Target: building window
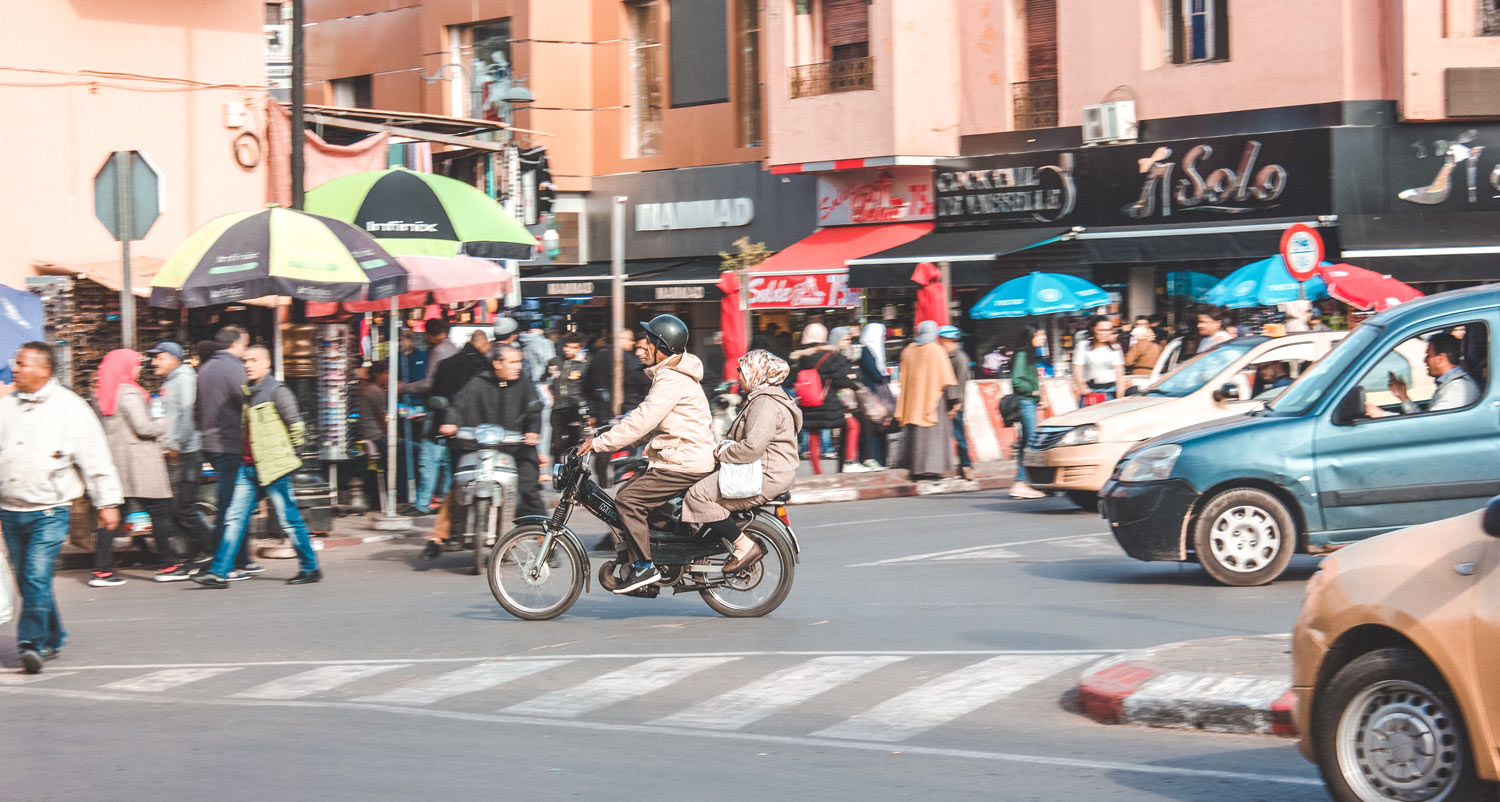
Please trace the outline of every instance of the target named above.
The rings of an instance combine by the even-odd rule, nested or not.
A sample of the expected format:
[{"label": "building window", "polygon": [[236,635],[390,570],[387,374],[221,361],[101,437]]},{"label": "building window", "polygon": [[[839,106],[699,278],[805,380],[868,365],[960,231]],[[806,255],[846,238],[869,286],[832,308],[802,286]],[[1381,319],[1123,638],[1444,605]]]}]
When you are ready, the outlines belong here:
[{"label": "building window", "polygon": [[1167,0],[1167,35],[1171,45],[1171,61],[1176,64],[1224,61],[1229,60],[1229,25],[1228,0]]},{"label": "building window", "polygon": [[[281,25],[285,21],[290,19],[290,13],[284,13],[283,4],[279,2],[265,3],[264,19],[263,24],[268,25]],[[286,12],[291,11],[287,7]]]},{"label": "building window", "polygon": [[761,77],[761,22],[759,0],[736,0],[735,39],[737,59],[739,141],[740,147],[759,147],[764,143]]},{"label": "building window", "polygon": [[[813,17],[821,17],[821,43],[813,49],[822,55],[823,61],[795,66],[790,69],[790,97],[795,98],[832,93],[873,89],[873,63],[869,53],[869,0],[821,0]],[[805,7],[812,11],[811,4],[797,4],[799,12]]]},{"label": "building window", "polygon": [[627,3],[631,40],[632,94],[631,103],[633,153],[635,157],[646,157],[658,155],[660,151],[661,129],[663,107],[661,27],[659,0],[633,0]]},{"label": "building window", "polygon": [[372,95],[372,76],[367,74],[332,80],[333,98],[333,105],[346,108],[373,108]]},{"label": "building window", "polygon": [[1500,0],[1479,0],[1480,28],[1480,36],[1500,36]]},{"label": "building window", "polygon": [[1057,0],[1023,0],[1025,23],[1027,79],[1012,85],[1014,124],[1015,130],[1025,130],[1056,127],[1058,119],[1057,82]]},{"label": "building window", "polygon": [[[453,63],[461,66],[467,76],[468,96],[466,100],[456,92],[453,98],[455,114],[480,119],[495,121],[505,120],[502,98],[511,87],[514,76],[511,59],[511,24],[507,17],[452,28],[452,45],[456,51]],[[463,83],[455,80],[454,87],[462,87]]]}]

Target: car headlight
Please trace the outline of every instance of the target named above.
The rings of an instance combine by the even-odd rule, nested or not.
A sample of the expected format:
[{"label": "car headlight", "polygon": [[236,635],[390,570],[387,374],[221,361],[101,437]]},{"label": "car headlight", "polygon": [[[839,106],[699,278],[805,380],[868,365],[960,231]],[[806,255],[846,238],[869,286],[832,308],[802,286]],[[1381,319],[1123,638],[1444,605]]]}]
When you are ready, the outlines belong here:
[{"label": "car headlight", "polygon": [[1125,465],[1119,476],[1120,481],[1129,482],[1157,481],[1168,479],[1183,448],[1177,444],[1164,444],[1145,449],[1132,457]]},{"label": "car headlight", "polygon": [[1059,446],[1072,446],[1093,444],[1099,442],[1100,436],[1099,426],[1092,424],[1087,424],[1073,428],[1059,439]]}]

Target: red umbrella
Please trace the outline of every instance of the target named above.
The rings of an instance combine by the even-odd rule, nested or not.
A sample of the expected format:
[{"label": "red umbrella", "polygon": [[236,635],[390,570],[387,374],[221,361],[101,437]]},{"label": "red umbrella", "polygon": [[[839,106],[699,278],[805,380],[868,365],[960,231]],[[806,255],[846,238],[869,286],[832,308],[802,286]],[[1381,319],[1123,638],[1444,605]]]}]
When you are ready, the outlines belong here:
[{"label": "red umbrella", "polygon": [[911,280],[921,286],[917,291],[915,323],[919,323],[925,320],[932,320],[940,327],[949,324],[948,312],[944,299],[944,289],[941,279],[941,270],[932,262],[925,262],[918,265],[911,276]]},{"label": "red umbrella", "polygon": [[741,307],[741,290],[736,274],[732,271],[725,271],[716,285],[723,294],[720,304],[722,341],[722,348],[724,355],[724,381],[737,381],[738,359],[748,351],[748,333],[745,328],[743,311]]},{"label": "red umbrella", "polygon": [[[509,271],[492,261],[470,256],[443,257],[425,256],[399,256],[396,261],[406,269],[408,277],[407,291],[398,297],[398,308],[416,308],[432,303],[441,304],[458,303],[504,296],[510,291],[513,279]],[[343,311],[357,313],[389,310],[390,299],[369,301],[349,301],[342,304]],[[336,314],[339,310],[335,304],[308,303],[307,314],[312,317]]]},{"label": "red umbrella", "polygon": [[1380,311],[1396,305],[1423,297],[1423,293],[1408,285],[1387,275],[1344,263],[1322,267],[1317,270],[1326,283],[1329,295],[1357,309]]}]

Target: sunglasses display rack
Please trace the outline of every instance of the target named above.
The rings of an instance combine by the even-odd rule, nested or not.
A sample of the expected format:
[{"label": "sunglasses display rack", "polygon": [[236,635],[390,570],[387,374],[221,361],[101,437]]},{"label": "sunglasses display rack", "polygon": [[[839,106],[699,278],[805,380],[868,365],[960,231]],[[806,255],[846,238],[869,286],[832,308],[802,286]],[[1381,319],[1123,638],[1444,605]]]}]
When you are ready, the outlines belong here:
[{"label": "sunglasses display rack", "polygon": [[[53,372],[60,382],[85,398],[92,398],[99,363],[107,353],[122,346],[119,292],[89,279],[61,276],[28,278],[27,288],[42,297],[46,340],[55,345],[57,360]],[[151,308],[144,299],[136,298],[137,349],[142,351],[163,340],[176,339],[177,312]],[[141,382],[150,393],[157,381],[150,370],[142,370]]]},{"label": "sunglasses display rack", "polygon": [[357,363],[353,356],[356,352],[353,329],[345,324],[319,324],[315,334],[315,342],[318,390],[316,414],[312,418],[315,440],[318,444],[318,455],[322,460],[339,461],[347,459],[350,443],[349,406],[355,383],[354,369]]}]

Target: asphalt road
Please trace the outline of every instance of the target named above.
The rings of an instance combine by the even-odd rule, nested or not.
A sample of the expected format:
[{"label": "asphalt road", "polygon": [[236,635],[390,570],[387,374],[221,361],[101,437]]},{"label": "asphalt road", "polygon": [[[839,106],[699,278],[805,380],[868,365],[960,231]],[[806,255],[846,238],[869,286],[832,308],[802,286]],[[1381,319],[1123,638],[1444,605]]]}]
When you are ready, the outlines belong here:
[{"label": "asphalt road", "polygon": [[[424,564],[412,544],[380,544],[326,551],[324,584],[291,588],[276,580],[296,572],[292,561],[276,561],[266,576],[219,591],[136,580],[120,588],[90,589],[77,571],[59,577],[60,606],[72,640],[37,678],[16,674],[9,626],[0,637],[0,698],[0,800],[378,800],[614,797],[625,799],[1038,799],[1313,800],[1326,798],[1313,769],[1286,740],[1101,726],[1067,710],[1065,694],[1088,663],[1122,650],[1194,638],[1289,631],[1314,560],[1299,557],[1284,580],[1258,589],[1213,586],[1195,566],[1138,563],[1122,556],[1100,519],[1057,500],[1015,502],[998,492],[791,508],[804,553],[792,594],[778,612],[759,620],[720,619],[694,595],[641,600],[592,591],[560,620],[523,623],[503,613],[461,552]],[[590,543],[603,529],[575,517]]]}]

